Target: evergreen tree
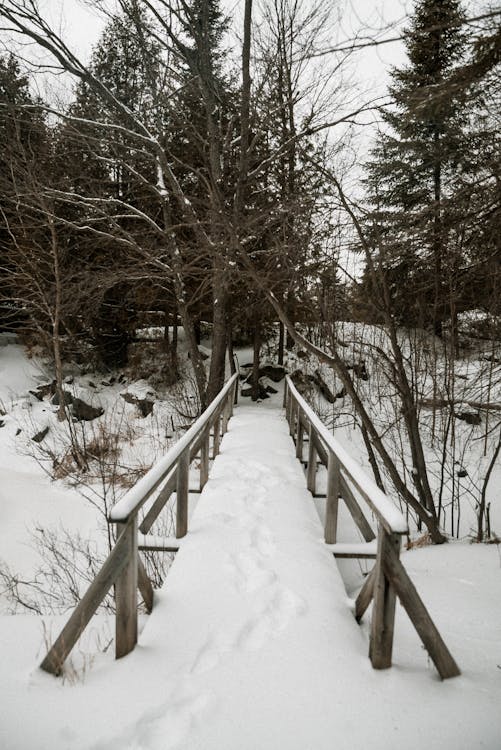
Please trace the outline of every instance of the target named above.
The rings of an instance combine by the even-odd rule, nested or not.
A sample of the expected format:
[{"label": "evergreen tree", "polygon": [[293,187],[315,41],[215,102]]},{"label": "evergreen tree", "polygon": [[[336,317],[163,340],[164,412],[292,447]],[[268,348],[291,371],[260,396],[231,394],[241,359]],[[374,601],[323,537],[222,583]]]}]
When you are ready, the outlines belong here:
[{"label": "evergreen tree", "polygon": [[382,116],[387,129],[381,134],[369,167],[368,186],[375,210],[372,217],[377,228],[375,240],[384,251],[380,252],[381,269],[386,275],[393,301],[395,314],[403,323],[432,325],[437,333],[441,333],[443,320],[451,313],[444,301],[444,290],[448,289],[451,275],[456,272],[457,258],[450,244],[447,199],[450,195],[450,185],[459,170],[468,169],[464,156],[468,151],[468,109],[463,92],[451,92],[449,96],[436,96],[440,88],[464,59],[467,38],[462,31],[463,13],[458,0],[418,0],[405,40],[409,62],[404,68],[393,70],[390,91],[394,106]]},{"label": "evergreen tree", "polygon": [[31,95],[28,78],[22,72],[14,56],[0,57],[0,157],[0,297],[3,301],[0,311],[0,325],[10,325],[19,322],[20,313],[18,304],[12,300],[18,296],[13,281],[13,271],[15,267],[16,244],[19,230],[19,211],[23,203],[30,200],[32,189],[30,176],[44,173],[49,167],[47,132],[43,115],[37,101]]},{"label": "evergreen tree", "polygon": [[[158,202],[151,187],[156,185],[156,166],[154,160],[128,130],[128,122],[117,122],[116,113],[108,110],[91,86],[84,81],[77,85],[75,100],[70,109],[71,116],[85,120],[87,124],[69,122],[60,128],[58,134],[58,155],[59,177],[66,190],[93,199],[113,199],[117,202],[95,212],[88,203],[67,205],[65,210],[68,220],[85,223],[91,213],[94,229],[103,229],[103,234],[89,242],[81,231],[74,243],[75,252],[74,263],[94,268],[92,284],[95,303],[87,312],[87,322],[102,360],[109,366],[123,366],[127,360],[127,347],[133,334],[136,317],[135,305],[140,296],[137,285],[130,284],[127,277],[132,261],[111,238],[106,237],[111,221],[121,235],[137,236],[146,243],[144,228],[127,210],[127,206],[133,206],[150,215],[158,213]],[[160,91],[160,52],[147,17],[137,2],[132,0],[124,4],[124,11],[110,20],[93,52],[90,65],[91,73],[105,85],[117,100],[123,103],[153,132],[157,132],[162,120]],[[109,129],[107,125],[120,125],[122,129]]]}]

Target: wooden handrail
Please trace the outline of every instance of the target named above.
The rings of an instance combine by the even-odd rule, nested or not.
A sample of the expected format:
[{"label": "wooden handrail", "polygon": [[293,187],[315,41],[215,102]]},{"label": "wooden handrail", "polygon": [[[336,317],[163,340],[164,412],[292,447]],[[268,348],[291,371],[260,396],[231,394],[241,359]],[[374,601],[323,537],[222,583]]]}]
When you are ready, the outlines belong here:
[{"label": "wooden handrail", "polygon": [[210,450],[210,429],[214,431],[214,458],[219,449],[221,435],[225,433],[237,399],[238,374],[234,374],[209,406],[182,437],[112,509],[108,520],[117,526],[117,541],[85,594],[73,612],[58,638],[41,664],[42,669],[56,675],[61,673],[65,660],[111,587],[115,585],[116,617],[115,658],[126,655],[135,647],[137,640],[137,589],[139,588],[148,610],[152,610],[154,602],[153,589],[138,553],[138,514],[148,499],[160,488],[159,493],[149,508],[139,527],[142,534],[147,533],[172,494],[176,491],[176,538],[186,536],[188,528],[189,469],[192,462],[200,452],[200,490],[208,480],[208,466]]},{"label": "wooden handrail", "polygon": [[201,415],[180,439],[124,496],[111,510],[109,518],[110,522],[124,522],[141,508],[146,501],[158,487],[177,462],[181,455],[187,447],[192,445],[202,432],[213,415],[217,416],[216,411],[227,402],[230,389],[234,397],[233,391],[237,380],[237,374],[235,374],[228,381],[218,395]]},{"label": "wooden handrail", "polygon": [[[366,543],[377,538],[361,507],[360,498],[378,520],[376,561],[357,598],[355,605],[355,617],[359,623],[372,600],[373,602],[369,656],[375,669],[391,667],[396,599],[399,598],[437,669],[443,679],[459,675],[460,671],[440,635],[399,558],[402,535],[408,533],[407,522],[402,514],[331,434],[296,388],[288,375],[285,384],[283,404],[291,435],[296,444],[296,456],[302,461],[304,438],[308,434],[308,454],[306,474],[307,489],[315,496],[317,460],[327,468],[326,512],[324,533],[325,541],[336,557],[337,519],[339,498],[343,499]],[[369,557],[368,553],[352,546],[337,553],[339,557]]]},{"label": "wooden handrail", "polygon": [[314,450],[318,453],[318,441],[322,444],[326,451],[328,456],[332,455],[338,462],[342,473],[370,507],[372,511],[388,532],[402,535],[408,533],[408,527],[405,517],[391,502],[370,477],[368,477],[362,468],[347,452],[328,430],[297,390],[289,376],[286,379],[287,398],[291,398],[294,404],[291,411],[295,414],[299,409],[307,428],[311,427],[315,444],[309,446],[309,451]]}]

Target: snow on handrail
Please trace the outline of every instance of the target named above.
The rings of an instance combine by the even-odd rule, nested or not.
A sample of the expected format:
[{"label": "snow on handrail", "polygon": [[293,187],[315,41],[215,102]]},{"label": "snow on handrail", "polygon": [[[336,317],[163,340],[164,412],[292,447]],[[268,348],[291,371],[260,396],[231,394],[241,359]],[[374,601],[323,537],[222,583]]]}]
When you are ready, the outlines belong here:
[{"label": "snow on handrail", "polygon": [[207,423],[225,398],[232,387],[237,377],[236,372],[227,382],[220,392],[207,408],[182,437],[172,447],[124,496],[112,509],[109,515],[109,522],[126,522],[131,515],[139,510],[150,495],[173,467],[185,449],[188,448],[201,431],[206,427]]},{"label": "snow on handrail", "polygon": [[405,517],[393,504],[385,494],[367,475],[363,469],[349,454],[328,430],[309,405],[300,394],[289,376],[286,377],[287,386],[297,402],[303,413],[325,445],[336,457],[340,461],[341,468],[359,491],[378,517],[394,534],[405,534],[409,531]]}]

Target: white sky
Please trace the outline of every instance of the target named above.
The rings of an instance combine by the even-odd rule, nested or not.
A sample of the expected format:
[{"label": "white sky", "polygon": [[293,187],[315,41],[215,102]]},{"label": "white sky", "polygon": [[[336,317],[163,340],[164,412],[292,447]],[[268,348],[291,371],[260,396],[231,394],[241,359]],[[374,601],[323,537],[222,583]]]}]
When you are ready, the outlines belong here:
[{"label": "white sky", "polygon": [[[97,41],[104,25],[104,21],[97,11],[91,9],[92,3],[84,0],[41,0],[41,7],[45,6],[47,14],[54,26],[61,30],[70,47],[85,59],[89,57],[92,47]],[[352,37],[362,28],[368,28],[374,31],[389,23],[393,23],[405,17],[412,5],[411,0],[339,0],[339,6],[342,10],[341,23],[337,31],[337,39],[331,40],[334,45]],[[353,64],[355,78],[366,88],[375,88],[382,94],[387,81],[387,72],[391,64],[399,64],[404,60],[403,45],[398,42],[357,52]],[[223,0],[223,4],[232,16],[239,16],[244,0]],[[67,89],[63,96],[66,100],[71,98],[72,81],[68,78],[63,78],[55,85],[58,90]],[[398,30],[391,29],[388,36],[398,35]]]}]

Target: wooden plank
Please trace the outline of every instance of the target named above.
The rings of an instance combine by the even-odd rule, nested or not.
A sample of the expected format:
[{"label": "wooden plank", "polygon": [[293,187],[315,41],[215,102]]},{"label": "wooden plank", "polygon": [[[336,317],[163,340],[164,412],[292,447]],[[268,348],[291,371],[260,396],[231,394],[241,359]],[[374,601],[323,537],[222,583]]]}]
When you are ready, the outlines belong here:
[{"label": "wooden plank", "polygon": [[139,530],[144,534],[148,533],[157,518],[174,491],[177,483],[177,465],[171,471],[164,486],[143,519],[140,525]]},{"label": "wooden plank", "polygon": [[313,431],[311,423],[309,426],[309,440],[308,453],[307,476],[307,489],[314,495],[316,488],[316,446],[314,440],[312,439]]},{"label": "wooden plank", "polygon": [[390,581],[425,647],[434,663],[441,678],[444,679],[460,675],[459,667],[450,653],[400,560],[394,549],[389,549],[383,560],[385,574]]},{"label": "wooden plank", "polygon": [[390,548],[398,556],[401,540],[399,535],[389,535],[380,523],[378,531],[378,550],[375,568],[374,589],[373,593],[374,601],[372,613],[369,655],[372,665],[376,669],[385,669],[391,666],[393,642],[395,610],[396,600],[395,590],[386,576],[383,561]]},{"label": "wooden plank", "polygon": [[376,572],[374,567],[370,572],[365,581],[359,593],[355,602],[355,617],[359,624],[370,603],[372,601],[374,589],[374,584]]},{"label": "wooden plank", "polygon": [[329,453],[328,461],[327,478],[326,517],[325,515],[324,537],[326,543],[334,544],[336,541],[337,533],[338,506],[340,490],[340,479],[339,462],[337,458],[333,453]]},{"label": "wooden plank", "polygon": [[357,559],[355,558],[366,559],[375,559],[377,556],[377,545],[375,541],[370,542],[358,543],[326,543],[326,546],[329,551],[333,553],[336,558]]},{"label": "wooden plank", "polygon": [[156,551],[177,552],[182,544],[182,540],[171,537],[165,537],[153,535],[140,535],[138,539],[138,547],[140,551]]},{"label": "wooden plank", "polygon": [[80,636],[117,578],[127,563],[128,549],[128,540],[126,534],[123,532],[98,573],[65,625],[59,636],[47,654],[40,666],[45,671],[58,676],[61,672],[65,661]]},{"label": "wooden plank", "polygon": [[361,551],[345,552],[333,551],[333,554],[336,559],[376,559],[377,555],[374,553]]},{"label": "wooden plank", "polygon": [[203,439],[201,446],[200,469],[200,476],[199,487],[201,491],[208,481],[209,473],[210,444],[210,427],[207,427],[204,432]]},{"label": "wooden plank", "polygon": [[115,585],[116,614],[115,619],[115,654],[117,659],[126,655],[133,650],[137,642],[138,631],[137,610],[138,566],[139,560],[138,556],[137,537],[138,529],[136,515],[126,524],[117,524],[118,529],[123,527],[126,535],[127,553],[127,562],[117,579]]},{"label": "wooden plank", "polygon": [[376,536],[349,487],[345,478],[340,473],[340,479],[341,495],[351,515],[366,542],[369,542],[376,538]]},{"label": "wooden plank", "polygon": [[149,614],[153,610],[154,600],[154,590],[145,568],[139,556],[138,559],[138,587],[146,608]]},{"label": "wooden plank", "polygon": [[189,451],[187,448],[181,455],[178,460],[177,469],[176,502],[176,537],[180,538],[186,535],[188,528],[188,505],[189,483],[189,474],[190,462]]}]

